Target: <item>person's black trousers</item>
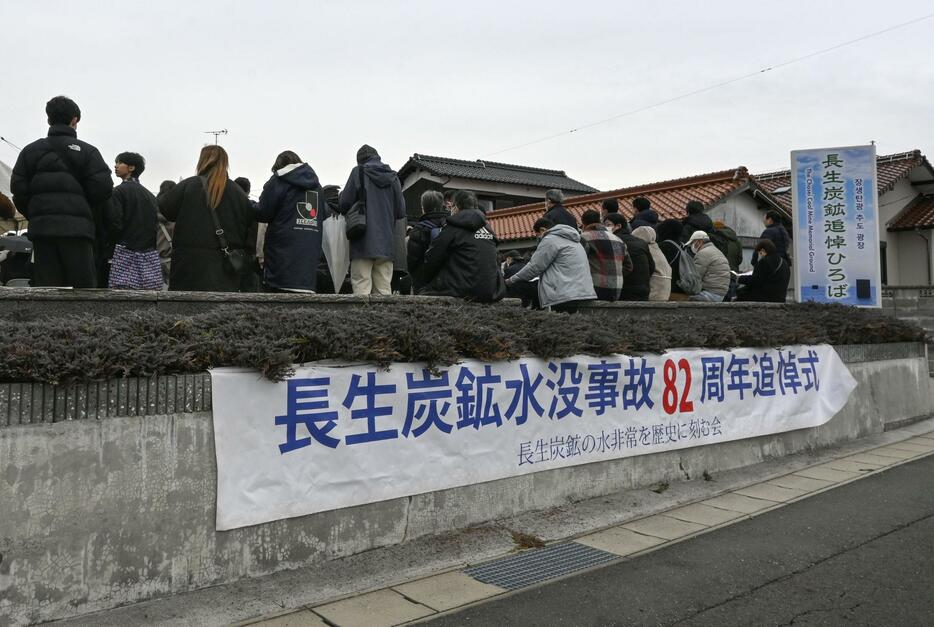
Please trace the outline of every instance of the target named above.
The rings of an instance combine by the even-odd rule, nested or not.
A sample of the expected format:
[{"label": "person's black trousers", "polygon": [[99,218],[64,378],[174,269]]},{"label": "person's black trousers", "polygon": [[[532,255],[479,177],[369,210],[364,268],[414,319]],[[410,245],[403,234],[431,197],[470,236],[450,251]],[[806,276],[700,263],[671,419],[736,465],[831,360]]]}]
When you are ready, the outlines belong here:
[{"label": "person's black trousers", "polygon": [[42,238],[33,241],[34,264],[31,285],[37,287],[59,287],[92,288],[96,287],[96,268],[93,241],[82,238]]}]

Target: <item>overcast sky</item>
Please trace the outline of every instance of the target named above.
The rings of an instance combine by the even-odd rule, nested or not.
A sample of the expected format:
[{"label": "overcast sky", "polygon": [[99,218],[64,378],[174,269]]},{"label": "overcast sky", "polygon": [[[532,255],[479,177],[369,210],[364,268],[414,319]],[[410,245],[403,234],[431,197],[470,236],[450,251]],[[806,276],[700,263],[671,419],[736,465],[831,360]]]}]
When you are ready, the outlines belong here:
[{"label": "overcast sky", "polygon": [[[140,151],[149,162],[142,183],[155,190],[161,180],[192,176],[200,147],[214,140],[203,131],[228,128],[221,142],[231,155],[231,176],[248,176],[258,193],[278,152],[291,148],[316,169],[325,184],[344,184],[360,144],[371,143],[396,170],[414,153],[498,161],[565,170],[570,176],[604,190],[746,165],[754,172],[788,167],[789,150],[876,142],[880,154],[919,148],[934,153],[934,65],[928,62],[934,27],[932,19],[736,83],[542,143],[497,154],[501,150],[738,77],[932,12],[931,4],[922,0],[735,2],[490,1],[358,0],[351,2],[239,1],[80,2],[1,0],[0,135],[21,146],[47,133],[44,104],[57,93],[75,98],[82,110],[79,137],[97,146],[109,163],[120,150]],[[17,152],[2,144],[0,160],[13,164]]]}]

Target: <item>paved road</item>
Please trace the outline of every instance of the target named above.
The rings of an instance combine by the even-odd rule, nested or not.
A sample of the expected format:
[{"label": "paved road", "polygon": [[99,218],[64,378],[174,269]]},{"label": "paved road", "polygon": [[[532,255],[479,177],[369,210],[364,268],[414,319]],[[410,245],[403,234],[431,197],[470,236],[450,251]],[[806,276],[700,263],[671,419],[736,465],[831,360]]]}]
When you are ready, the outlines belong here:
[{"label": "paved road", "polygon": [[869,625],[934,625],[934,456],[930,456],[635,559],[525,591],[428,622],[434,627],[450,625]]}]

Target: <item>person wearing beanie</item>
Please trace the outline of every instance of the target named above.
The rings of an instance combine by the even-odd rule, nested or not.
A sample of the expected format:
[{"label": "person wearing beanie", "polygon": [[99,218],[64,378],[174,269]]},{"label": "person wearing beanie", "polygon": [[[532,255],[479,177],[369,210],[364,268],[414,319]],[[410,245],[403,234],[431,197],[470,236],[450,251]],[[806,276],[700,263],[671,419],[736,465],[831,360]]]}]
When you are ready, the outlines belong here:
[{"label": "person wearing beanie", "polygon": [[696,200],[692,200],[687,203],[685,208],[687,215],[682,221],[683,225],[682,236],[682,243],[686,243],[692,234],[697,230],[701,230],[706,233],[710,233],[714,231],[714,226],[710,217],[706,214],[704,204]]},{"label": "person wearing beanie", "polygon": [[633,230],[642,226],[648,226],[654,228],[658,224],[659,218],[657,213],[651,209],[651,203],[648,198],[638,197],[632,203],[635,214],[633,218],[630,222],[630,228]]},{"label": "person wearing beanie", "polygon": [[547,208],[543,217],[549,220],[554,224],[564,224],[572,227],[576,229],[578,227],[576,219],[572,213],[563,206],[564,198],[563,192],[558,189],[551,189],[546,192],[546,204]]},{"label": "person wearing beanie", "polygon": [[396,251],[396,221],[406,218],[405,203],[397,173],[382,162],[376,149],[365,144],[357,152],[357,165],[352,170],[345,186],[339,195],[339,212],[346,213],[359,200],[365,200],[366,212],[366,228],[362,236],[350,242],[351,280],[354,295],[390,294],[393,272],[393,258]]}]

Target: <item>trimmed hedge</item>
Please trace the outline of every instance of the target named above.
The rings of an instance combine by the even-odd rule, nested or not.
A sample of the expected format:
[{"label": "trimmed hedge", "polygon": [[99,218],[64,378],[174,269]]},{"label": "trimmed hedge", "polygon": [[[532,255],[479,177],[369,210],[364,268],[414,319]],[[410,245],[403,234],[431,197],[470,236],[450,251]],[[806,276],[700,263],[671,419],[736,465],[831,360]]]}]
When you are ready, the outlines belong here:
[{"label": "trimmed hedge", "polygon": [[330,359],[373,362],[383,365],[393,362],[426,362],[434,366],[448,365],[466,357],[487,361],[514,359],[524,355],[557,358],[578,354],[661,352],[669,348],[690,347],[721,348],[829,343],[833,345],[924,341],[923,329],[871,310],[809,304],[767,308],[730,307],[614,310],[575,316],[478,305],[414,304],[401,301],[397,304],[364,306],[346,311],[308,307],[286,309],[240,305],[223,306],[206,313],[183,317],[156,312],[133,312],[102,318],[85,315],[66,315],[31,321],[0,318],[0,382],[59,382],[202,372],[210,367],[232,366],[256,368],[275,381],[291,375],[293,363]]}]

